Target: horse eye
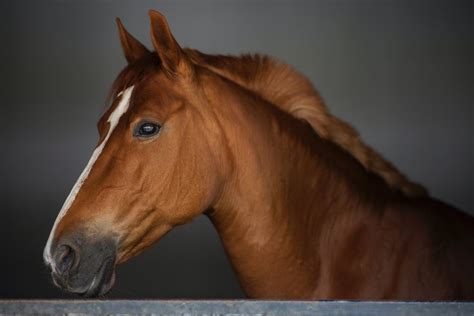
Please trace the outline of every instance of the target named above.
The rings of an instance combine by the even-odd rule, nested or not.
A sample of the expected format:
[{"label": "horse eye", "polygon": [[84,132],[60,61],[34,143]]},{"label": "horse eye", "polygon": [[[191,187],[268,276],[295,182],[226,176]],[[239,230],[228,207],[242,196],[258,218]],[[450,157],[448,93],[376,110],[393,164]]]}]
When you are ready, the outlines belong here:
[{"label": "horse eye", "polygon": [[134,134],[134,136],[143,138],[150,137],[156,135],[159,131],[161,127],[160,125],[150,122],[146,122],[142,123],[139,123],[135,129]]}]

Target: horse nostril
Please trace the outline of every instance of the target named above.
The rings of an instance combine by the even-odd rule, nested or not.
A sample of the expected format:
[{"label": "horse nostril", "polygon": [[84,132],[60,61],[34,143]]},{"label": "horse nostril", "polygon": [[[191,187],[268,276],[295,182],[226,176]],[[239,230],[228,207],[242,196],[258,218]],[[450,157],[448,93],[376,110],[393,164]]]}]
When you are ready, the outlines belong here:
[{"label": "horse nostril", "polygon": [[56,256],[57,269],[60,274],[65,274],[69,272],[74,265],[77,259],[76,252],[71,246],[67,245],[62,245],[57,248],[56,254],[55,258]]}]

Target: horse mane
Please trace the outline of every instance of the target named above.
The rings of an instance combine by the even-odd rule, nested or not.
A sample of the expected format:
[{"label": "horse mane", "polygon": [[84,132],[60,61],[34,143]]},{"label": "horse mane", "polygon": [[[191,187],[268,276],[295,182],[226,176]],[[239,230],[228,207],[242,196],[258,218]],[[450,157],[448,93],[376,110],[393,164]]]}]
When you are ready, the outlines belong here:
[{"label": "horse mane", "polygon": [[368,171],[378,175],[385,181],[392,190],[399,191],[407,196],[413,197],[427,195],[426,190],[420,185],[411,181],[371,147],[362,142],[356,130],[347,123],[334,116],[329,112],[322,99],[309,80],[288,65],[268,56],[262,55],[244,55],[240,56],[220,55],[208,55],[192,49],[185,49],[186,53],[194,63],[207,68],[220,75],[235,82],[252,91],[276,106],[290,114],[309,123],[319,136],[335,143],[359,161]]}]

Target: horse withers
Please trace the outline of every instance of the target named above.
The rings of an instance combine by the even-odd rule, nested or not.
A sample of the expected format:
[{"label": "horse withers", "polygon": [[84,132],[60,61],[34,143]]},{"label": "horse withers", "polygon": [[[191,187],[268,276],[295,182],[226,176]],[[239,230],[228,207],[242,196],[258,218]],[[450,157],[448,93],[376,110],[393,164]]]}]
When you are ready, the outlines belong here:
[{"label": "horse withers", "polygon": [[115,282],[115,267],[148,248],[174,227],[188,222],[200,214],[207,215],[216,228],[244,291],[251,298],[282,299],[392,299],[425,300],[474,299],[474,221],[472,217],[428,196],[423,187],[409,180],[375,151],[362,142],[352,127],[330,114],[309,81],[290,67],[269,57],[258,55],[230,56],[208,55],[192,49],[182,49],[174,38],[163,15],[155,11],[150,11],[153,52],[129,34],[118,19],[120,39],[128,64],[113,84],[110,106],[98,123],[100,138],[90,160],[63,206],[55,222],[44,251],[44,260],[51,269],[54,283],[67,291],[89,296],[105,295]]}]

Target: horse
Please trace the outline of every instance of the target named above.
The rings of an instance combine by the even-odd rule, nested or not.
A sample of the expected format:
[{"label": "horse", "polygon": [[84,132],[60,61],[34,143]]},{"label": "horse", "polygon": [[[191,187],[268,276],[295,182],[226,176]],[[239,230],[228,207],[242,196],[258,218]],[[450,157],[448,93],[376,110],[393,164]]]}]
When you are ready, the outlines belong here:
[{"label": "horse", "polygon": [[150,247],[174,227],[184,224],[201,214],[206,215],[215,227],[240,283],[248,298],[268,299],[459,300],[474,299],[474,217],[431,197],[422,186],[411,181],[362,140],[350,125],[330,114],[318,93],[307,78],[282,62],[264,55],[211,55],[180,46],[172,34],[165,17],[157,11],[150,11],[152,52],[131,35],[117,17],[120,41],[127,63],[112,86],[108,108],[98,122],[99,140],[90,160],[66,199],[49,235],[43,256],[55,284],[66,291],[89,297],[104,296],[114,285],[116,267]]}]

